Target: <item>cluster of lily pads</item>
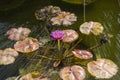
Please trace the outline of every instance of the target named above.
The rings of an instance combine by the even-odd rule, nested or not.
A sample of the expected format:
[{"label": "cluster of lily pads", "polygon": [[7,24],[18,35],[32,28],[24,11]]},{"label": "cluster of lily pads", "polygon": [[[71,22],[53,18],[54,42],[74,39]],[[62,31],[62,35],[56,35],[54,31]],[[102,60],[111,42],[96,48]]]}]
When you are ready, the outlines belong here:
[{"label": "cluster of lily pads", "polygon": [[[47,31],[51,31],[49,35],[51,38],[50,42],[51,41],[57,41],[57,51],[58,56],[55,56],[59,59],[50,58],[45,57],[45,54],[43,58],[48,59],[52,59],[54,60],[53,67],[57,68],[58,67],[62,64],[64,64],[64,60],[71,57],[76,58],[78,58],[82,60],[88,60],[93,58],[93,54],[90,51],[81,49],[77,49],[76,46],[80,43],[82,39],[79,38],[79,34],[74,30],[72,29],[68,29],[62,30],[56,29],[58,30],[49,30]],[[10,48],[3,51],[1,49],[0,54],[0,63],[5,65],[13,63],[15,59],[18,55],[18,52],[27,54],[31,52],[35,51],[39,49],[39,47],[42,47],[37,39],[30,37],[28,37],[28,36],[31,31],[30,29],[21,27],[19,28],[13,28],[7,31],[6,35],[8,35],[10,40],[14,40],[18,41],[14,44],[14,49]],[[53,25],[64,26],[68,26],[73,24],[76,20],[77,22],[77,16],[73,13],[62,11],[59,7],[55,6],[47,6],[42,9],[36,10],[35,15],[37,20],[41,20],[46,21],[51,24],[51,28],[52,26]],[[87,63],[87,69],[89,73],[97,78],[104,78],[108,79],[114,76],[118,72],[118,68],[116,64],[112,61],[108,59],[102,58],[100,59],[94,60]],[[70,66],[63,66],[63,68],[59,70],[59,75],[62,80],[83,80],[85,79],[87,74],[86,73],[85,69],[80,65],[75,65],[77,64]],[[86,22],[81,25],[80,28],[80,32],[88,36],[89,35],[91,34],[96,35],[100,35],[103,31],[103,26],[99,22],[95,22],[91,21],[90,22]],[[39,74],[40,72],[34,71],[36,72],[31,72],[21,77],[19,77],[19,80],[50,80],[50,78],[49,77],[41,78]],[[63,46],[61,45],[65,44],[69,44],[73,43],[76,42],[73,46],[73,47],[66,48]],[[106,37],[100,40],[102,40],[102,42],[101,44],[105,43],[107,39],[106,40]],[[48,47],[50,46],[46,46],[46,48]],[[11,59],[10,61],[9,61],[10,57]],[[13,61],[12,59],[13,57],[14,59]],[[60,51],[63,50],[64,48],[64,51]],[[54,49],[56,49],[55,47]],[[7,62],[8,60],[9,62]],[[37,74],[37,78],[36,76]]]}]

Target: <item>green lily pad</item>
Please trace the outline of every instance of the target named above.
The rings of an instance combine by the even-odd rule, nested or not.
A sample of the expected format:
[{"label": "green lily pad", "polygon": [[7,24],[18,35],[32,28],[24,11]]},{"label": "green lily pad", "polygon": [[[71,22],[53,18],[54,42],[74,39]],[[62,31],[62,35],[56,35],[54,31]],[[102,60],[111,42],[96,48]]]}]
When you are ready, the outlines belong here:
[{"label": "green lily pad", "polygon": [[[78,4],[83,4],[84,2],[84,0],[61,0],[67,2],[67,3]],[[97,0],[85,0],[85,3],[88,4],[93,2]]]}]

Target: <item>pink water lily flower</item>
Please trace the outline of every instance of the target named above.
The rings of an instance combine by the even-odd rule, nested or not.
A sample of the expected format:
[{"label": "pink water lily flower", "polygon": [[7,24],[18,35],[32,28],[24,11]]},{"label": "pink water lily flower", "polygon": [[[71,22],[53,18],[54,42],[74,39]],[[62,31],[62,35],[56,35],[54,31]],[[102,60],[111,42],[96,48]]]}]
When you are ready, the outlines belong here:
[{"label": "pink water lily flower", "polygon": [[64,34],[61,30],[56,30],[54,31],[50,34],[53,40],[61,40],[63,38]]}]

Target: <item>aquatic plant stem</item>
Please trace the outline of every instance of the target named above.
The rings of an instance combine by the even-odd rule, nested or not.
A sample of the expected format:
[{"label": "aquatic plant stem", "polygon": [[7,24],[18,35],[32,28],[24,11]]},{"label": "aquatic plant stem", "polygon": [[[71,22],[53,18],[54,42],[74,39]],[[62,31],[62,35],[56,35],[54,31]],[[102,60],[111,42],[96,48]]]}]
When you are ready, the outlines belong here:
[{"label": "aquatic plant stem", "polygon": [[83,9],[83,13],[84,23],[86,20],[86,12],[85,8],[86,10],[85,0],[84,0]]},{"label": "aquatic plant stem", "polygon": [[38,57],[45,58],[51,60],[58,60],[60,59],[56,59],[45,56],[41,55],[37,55]]},{"label": "aquatic plant stem", "polygon": [[60,60],[62,60],[61,48],[60,40],[56,40],[58,41],[58,52]]},{"label": "aquatic plant stem", "polygon": [[56,40],[58,41],[58,49],[60,52],[60,40]]},{"label": "aquatic plant stem", "polygon": [[91,47],[86,50],[89,51],[101,46],[101,44],[97,44],[97,45]]},{"label": "aquatic plant stem", "polygon": [[[82,40],[83,39],[79,39],[79,41],[69,50],[66,51],[68,52],[65,52],[65,54],[68,53],[74,49]],[[65,58],[68,58],[73,56],[73,54],[72,54],[65,56]]]}]

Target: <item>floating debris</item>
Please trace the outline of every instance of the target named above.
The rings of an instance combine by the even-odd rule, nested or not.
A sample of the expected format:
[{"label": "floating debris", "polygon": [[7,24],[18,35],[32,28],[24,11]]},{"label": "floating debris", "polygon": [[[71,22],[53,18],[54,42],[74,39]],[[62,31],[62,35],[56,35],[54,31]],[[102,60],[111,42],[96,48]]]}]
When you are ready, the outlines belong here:
[{"label": "floating debris", "polygon": [[79,35],[78,34],[75,30],[69,29],[67,30],[63,30],[64,35],[62,41],[65,42],[72,42],[78,39]]},{"label": "floating debris", "polygon": [[6,35],[10,36],[8,38],[11,40],[15,40],[15,41],[19,40],[23,40],[23,39],[27,38],[31,31],[29,28],[24,28],[21,27],[17,28],[11,28],[11,29],[7,31]]},{"label": "floating debris", "polygon": [[73,66],[69,67],[71,66],[63,67],[65,68],[61,69],[60,73],[60,77],[64,80],[84,80],[84,79],[86,75],[85,71],[81,66],[75,65]]},{"label": "floating debris", "polygon": [[98,59],[95,61],[89,62],[87,65],[88,71],[89,73],[97,78],[104,78],[108,79],[114,76],[114,74],[115,76],[118,71],[118,68],[116,64],[112,61],[108,59]]},{"label": "floating debris", "polygon": [[63,11],[64,12],[60,12],[56,17],[54,17],[51,19],[52,25],[62,25],[66,26],[71,25],[76,21],[77,21],[77,18],[74,13],[67,12]]},{"label": "floating debris", "polygon": [[32,52],[38,49],[39,47],[39,43],[37,39],[33,38],[26,38],[25,40],[21,41],[17,41],[14,45],[15,50],[19,52],[26,53]]},{"label": "floating debris", "polygon": [[0,50],[0,65],[6,65],[14,63],[15,60],[18,55],[19,55],[17,51],[11,48],[7,48],[4,50]]},{"label": "floating debris", "polygon": [[61,40],[62,39],[64,35],[63,31],[59,30],[56,30],[52,32],[51,32],[50,36],[51,35],[53,40]]},{"label": "floating debris", "polygon": [[75,57],[82,59],[89,59],[93,58],[93,57],[92,53],[86,50],[73,49],[75,50],[71,52],[73,53]]},{"label": "floating debris", "polygon": [[60,65],[61,61],[59,60],[58,60],[53,63],[53,67],[58,67]]},{"label": "floating debris", "polygon": [[103,27],[99,22],[95,22],[91,21],[90,22],[86,22],[81,25],[80,24],[80,29],[81,33],[88,35],[91,33],[95,35],[98,35],[103,32]]},{"label": "floating debris", "polygon": [[60,11],[61,13],[61,9],[60,8],[56,6],[50,6],[52,5],[45,7],[42,9],[36,10],[35,15],[36,19],[39,20],[44,20],[48,18],[53,17],[59,13]]}]

